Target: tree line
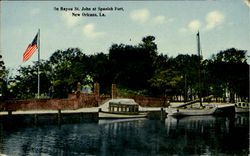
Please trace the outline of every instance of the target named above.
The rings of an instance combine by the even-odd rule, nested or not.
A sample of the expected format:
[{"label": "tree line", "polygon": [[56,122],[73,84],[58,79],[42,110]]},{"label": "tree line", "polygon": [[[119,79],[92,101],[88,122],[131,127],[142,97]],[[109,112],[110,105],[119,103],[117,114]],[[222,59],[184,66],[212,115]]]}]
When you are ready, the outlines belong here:
[{"label": "tree line", "polygon": [[[111,83],[117,84],[119,94],[124,95],[137,95],[161,97],[172,99],[176,97],[183,97],[185,101],[192,100],[197,97],[199,88],[198,71],[200,67],[201,87],[201,96],[204,97],[211,95],[222,98],[225,100],[227,96],[232,103],[236,97],[242,100],[248,100],[249,92],[249,83],[248,79],[249,69],[247,62],[246,50],[240,50],[233,48],[218,52],[209,59],[203,59],[197,55],[180,54],[175,57],[171,57],[158,53],[154,35],[142,38],[140,43],[136,45],[114,44],[111,45],[107,54],[102,52],[90,55],[84,54],[82,50],[78,48],[69,48],[65,50],[58,50],[53,53],[48,60],[41,60],[40,65],[41,93],[43,98],[66,98],[68,94],[76,91],[77,82],[80,82],[82,86],[88,86],[93,87],[93,82],[99,82],[102,94],[110,94]],[[13,99],[34,99],[37,95],[37,75],[38,61],[32,65],[18,67],[18,74],[14,76],[9,76],[9,72],[5,67],[3,61],[0,61],[0,82],[1,86],[0,91],[2,100]]]}]

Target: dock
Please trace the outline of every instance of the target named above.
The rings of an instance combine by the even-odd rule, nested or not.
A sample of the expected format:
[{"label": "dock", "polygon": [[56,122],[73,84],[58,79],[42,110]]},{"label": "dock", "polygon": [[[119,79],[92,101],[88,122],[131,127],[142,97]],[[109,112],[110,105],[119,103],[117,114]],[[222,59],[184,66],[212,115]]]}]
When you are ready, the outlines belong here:
[{"label": "dock", "polygon": [[[0,121],[5,124],[20,124],[24,125],[29,124],[33,124],[37,125],[44,124],[56,124],[71,123],[85,121],[91,121],[98,122],[99,118],[99,114],[98,112],[100,107],[90,107],[86,108],[82,108],[73,110],[60,110],[62,109],[54,110],[37,110],[7,111],[0,112]],[[162,119],[166,117],[165,111],[163,108],[157,107],[140,107],[139,110],[148,113],[148,118],[151,119]]]},{"label": "dock", "polygon": [[59,110],[61,109],[55,110],[37,110],[17,111],[10,111],[0,112],[0,121],[1,121],[8,124],[12,123],[13,124],[17,123],[20,124],[42,124],[44,123],[49,124],[53,124],[70,123],[88,120],[91,121],[98,121],[98,107],[93,107],[89,108],[85,108],[74,110]]}]

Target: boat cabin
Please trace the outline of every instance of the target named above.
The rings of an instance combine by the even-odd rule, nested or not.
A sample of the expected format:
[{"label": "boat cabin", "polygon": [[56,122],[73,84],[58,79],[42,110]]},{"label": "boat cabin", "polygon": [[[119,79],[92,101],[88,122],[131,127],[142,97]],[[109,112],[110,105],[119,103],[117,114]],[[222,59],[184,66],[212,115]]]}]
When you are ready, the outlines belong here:
[{"label": "boat cabin", "polygon": [[249,104],[247,103],[241,102],[240,102],[236,103],[237,108],[238,107],[242,107],[249,108]]},{"label": "boat cabin", "polygon": [[128,114],[138,114],[139,112],[139,105],[132,99],[114,99],[109,102],[109,112],[111,113]]}]

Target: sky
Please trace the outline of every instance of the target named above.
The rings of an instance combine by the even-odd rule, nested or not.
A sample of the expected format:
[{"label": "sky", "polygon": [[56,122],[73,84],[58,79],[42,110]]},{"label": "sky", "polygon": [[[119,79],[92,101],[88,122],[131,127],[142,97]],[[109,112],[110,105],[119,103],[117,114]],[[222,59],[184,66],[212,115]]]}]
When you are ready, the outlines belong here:
[{"label": "sky", "polygon": [[[159,54],[166,54],[170,57],[175,57],[180,54],[197,54],[197,46],[196,35],[199,30],[200,34],[202,52],[203,58],[210,59],[212,55],[224,50],[234,47],[235,48],[249,51],[249,7],[246,2],[250,0],[232,0],[183,1],[108,1],[104,2],[98,1],[77,1],[73,2],[65,1],[1,1],[1,20],[0,35],[1,37],[0,52],[7,67],[15,71],[20,66],[32,65],[33,61],[37,61],[37,50],[27,62],[23,63],[23,54],[27,47],[40,29],[40,55],[41,59],[48,60],[51,55],[57,50],[64,50],[68,48],[80,48],[82,52],[88,55],[95,54],[100,52],[107,53],[112,44],[125,44],[136,45],[140,43],[143,37],[150,35],[155,36]],[[81,15],[83,14],[95,14],[99,15],[100,12],[106,16],[89,17]],[[98,11],[99,6],[101,8],[109,8],[109,10]],[[73,7],[73,11],[69,10],[61,9],[61,7],[69,9]],[[77,17],[72,15],[74,14],[81,14]],[[76,6],[80,11],[75,10]],[[92,10],[85,10],[89,8]]]}]

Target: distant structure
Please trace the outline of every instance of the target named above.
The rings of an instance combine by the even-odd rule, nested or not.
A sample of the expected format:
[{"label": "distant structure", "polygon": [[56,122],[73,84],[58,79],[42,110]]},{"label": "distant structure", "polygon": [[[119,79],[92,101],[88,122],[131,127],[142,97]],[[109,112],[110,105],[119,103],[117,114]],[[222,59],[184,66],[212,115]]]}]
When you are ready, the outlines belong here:
[{"label": "distant structure", "polygon": [[77,92],[81,91],[81,85],[79,81],[77,84]]},{"label": "distant structure", "polygon": [[[80,81],[79,83],[78,81],[77,86],[76,92],[85,93],[90,93],[88,94],[92,93],[91,87],[88,85],[86,85],[82,87]],[[95,88],[94,89],[95,91]]]},{"label": "distant structure", "polygon": [[117,97],[117,88],[116,84],[112,84],[112,91],[111,89],[112,93],[112,99]]},{"label": "distant structure", "polygon": [[83,86],[81,90],[82,93],[90,93],[88,94],[92,93],[91,87],[89,86]]},{"label": "distant structure", "polygon": [[94,83],[94,94],[98,96],[99,96],[100,92],[100,88],[99,83]]}]

